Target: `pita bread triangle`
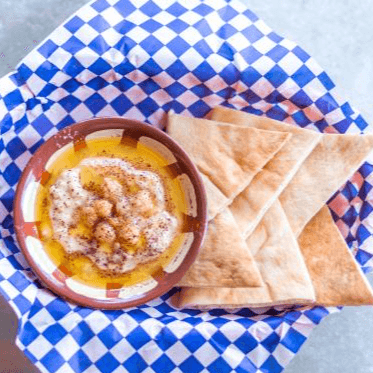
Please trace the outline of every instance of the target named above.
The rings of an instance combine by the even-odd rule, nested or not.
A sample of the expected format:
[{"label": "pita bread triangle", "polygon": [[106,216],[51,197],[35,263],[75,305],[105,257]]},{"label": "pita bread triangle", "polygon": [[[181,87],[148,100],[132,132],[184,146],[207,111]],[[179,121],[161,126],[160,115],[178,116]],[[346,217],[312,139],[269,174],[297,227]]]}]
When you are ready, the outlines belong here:
[{"label": "pita bread triangle", "polygon": [[373,149],[373,134],[359,135],[348,135],[324,134],[321,140],[317,145],[279,197],[290,224],[295,235],[298,236],[309,221],[322,207],[335,191],[343,185],[353,174],[364,161]]},{"label": "pita bread triangle", "polygon": [[232,288],[236,287],[245,286],[255,287],[263,285],[259,271],[253,257],[247,249],[245,242],[240,233],[232,215],[228,209],[226,209],[209,222],[207,236],[198,256],[195,261],[180,281],[177,286],[200,287],[207,287],[214,286],[215,288],[224,287],[228,287]]},{"label": "pita bread triangle", "polygon": [[251,183],[235,198],[230,207],[233,214],[241,231],[245,237],[249,236],[271,205],[284,189],[320,140],[322,135],[313,131],[307,130],[271,119],[250,114],[240,111],[221,107],[217,107],[212,110],[211,119],[224,122],[228,122],[234,125],[246,126],[263,130],[273,130],[292,134],[292,136],[276,154],[253,179]]},{"label": "pita bread triangle", "polygon": [[360,267],[353,256],[334,221],[327,206],[323,206],[321,209],[311,220],[300,235],[298,241],[315,289],[317,303],[326,306],[353,305],[373,305],[373,293],[370,285]]},{"label": "pita bread triangle", "polygon": [[282,147],[291,138],[291,134],[275,131],[267,131],[208,120],[186,117],[175,114],[169,114],[167,133],[183,147],[204,177],[207,190],[214,193],[208,193],[209,215],[209,220],[225,208],[250,183],[253,178]]}]

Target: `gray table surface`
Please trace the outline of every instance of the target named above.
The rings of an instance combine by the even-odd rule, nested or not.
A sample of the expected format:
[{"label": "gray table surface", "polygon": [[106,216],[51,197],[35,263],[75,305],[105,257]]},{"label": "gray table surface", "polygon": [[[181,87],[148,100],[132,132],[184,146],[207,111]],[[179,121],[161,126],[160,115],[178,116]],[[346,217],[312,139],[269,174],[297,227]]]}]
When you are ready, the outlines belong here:
[{"label": "gray table surface", "polygon": [[[339,88],[341,95],[346,98],[363,113],[366,120],[373,122],[373,97],[371,90],[373,78],[373,2],[368,0],[286,0],[241,0],[271,27],[281,35],[295,41],[314,57],[329,74]],[[351,373],[373,373],[373,307],[351,307],[328,317],[315,329],[298,354],[285,369],[285,373],[332,373],[336,372]],[[22,57],[69,16],[88,1],[85,0],[0,0],[0,76],[10,72]],[[8,305],[0,296],[0,373],[33,373],[38,371],[15,346],[14,342],[17,326],[17,319]]]}]

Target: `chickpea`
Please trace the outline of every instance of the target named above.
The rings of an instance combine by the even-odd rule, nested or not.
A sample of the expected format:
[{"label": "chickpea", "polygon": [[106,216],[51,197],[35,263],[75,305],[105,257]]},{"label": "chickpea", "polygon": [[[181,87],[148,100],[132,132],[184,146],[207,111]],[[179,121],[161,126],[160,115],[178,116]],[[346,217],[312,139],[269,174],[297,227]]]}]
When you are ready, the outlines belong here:
[{"label": "chickpea", "polygon": [[82,214],[83,218],[89,227],[93,227],[96,222],[98,218],[98,216],[95,210],[92,206],[87,206],[82,208]]},{"label": "chickpea", "polygon": [[115,241],[116,237],[116,234],[114,229],[110,224],[105,222],[100,222],[95,229],[94,234],[95,238],[99,241],[105,243],[111,244]]},{"label": "chickpea", "polygon": [[110,202],[106,200],[102,199],[98,200],[97,199],[94,203],[94,208],[98,216],[103,218],[107,217],[111,214],[113,206],[114,205]]}]

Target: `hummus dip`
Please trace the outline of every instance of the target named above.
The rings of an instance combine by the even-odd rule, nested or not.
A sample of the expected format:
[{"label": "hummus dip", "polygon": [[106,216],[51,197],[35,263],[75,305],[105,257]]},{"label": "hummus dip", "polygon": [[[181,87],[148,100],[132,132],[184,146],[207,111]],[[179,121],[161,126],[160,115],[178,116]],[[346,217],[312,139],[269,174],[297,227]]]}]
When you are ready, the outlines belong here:
[{"label": "hummus dip", "polygon": [[[169,247],[174,237],[178,223],[176,217],[166,211],[164,186],[156,173],[150,171],[138,170],[122,159],[116,158],[96,157],[83,160],[77,167],[64,171],[50,188],[51,204],[50,216],[54,231],[55,238],[61,243],[68,254],[74,254],[79,253],[85,255],[102,270],[117,273],[123,273],[133,270],[138,264],[147,262],[155,259]],[[84,233],[75,230],[79,226],[86,229]],[[90,180],[84,183],[84,173],[91,174],[85,178]]]},{"label": "hummus dip", "polygon": [[114,138],[97,138],[85,141],[87,146],[77,151],[72,148],[68,149],[55,160],[50,169],[51,176],[45,185],[39,188],[36,205],[36,217],[40,224],[39,230],[45,249],[57,266],[65,268],[66,273],[83,283],[105,288],[109,283],[114,284],[130,285],[146,280],[166,266],[178,251],[183,241],[183,216],[186,206],[185,198],[180,181],[172,176],[166,167],[168,163],[160,154],[140,143],[134,148],[133,143]]}]

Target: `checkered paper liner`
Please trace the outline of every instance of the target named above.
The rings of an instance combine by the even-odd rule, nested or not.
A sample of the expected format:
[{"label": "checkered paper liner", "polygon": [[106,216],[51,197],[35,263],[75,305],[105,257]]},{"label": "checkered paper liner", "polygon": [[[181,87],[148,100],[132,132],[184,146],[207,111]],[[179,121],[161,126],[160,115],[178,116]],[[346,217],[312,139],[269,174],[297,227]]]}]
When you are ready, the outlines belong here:
[{"label": "checkered paper liner", "polygon": [[[361,133],[373,130],[356,111],[336,94],[334,84],[318,64],[302,48],[278,35],[239,1],[207,0],[188,0],[176,2],[167,0],[97,0],[85,6],[58,28],[20,63],[16,70],[0,80],[0,239],[0,291],[13,307],[19,318],[17,345],[41,371],[54,373],[191,372],[280,372],[298,351],[314,327],[327,315],[337,309],[318,307],[306,310],[277,308],[202,311],[173,309],[168,300],[175,290],[143,306],[121,311],[101,311],[88,309],[68,303],[42,287],[31,271],[19,250],[14,233],[12,205],[16,186],[22,171],[31,156],[45,140],[69,124],[96,116],[120,116],[145,121],[152,125],[161,126],[169,109],[187,116],[204,117],[214,106],[222,105],[283,121],[318,131],[332,133]],[[365,163],[354,175],[328,202],[336,222],[357,260],[366,271],[373,267],[372,209],[373,164]]]}]

